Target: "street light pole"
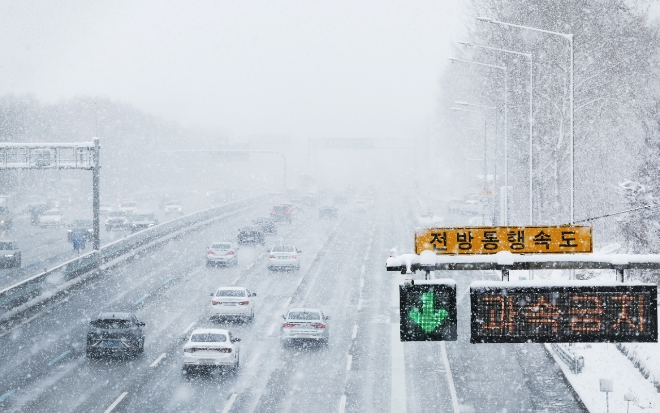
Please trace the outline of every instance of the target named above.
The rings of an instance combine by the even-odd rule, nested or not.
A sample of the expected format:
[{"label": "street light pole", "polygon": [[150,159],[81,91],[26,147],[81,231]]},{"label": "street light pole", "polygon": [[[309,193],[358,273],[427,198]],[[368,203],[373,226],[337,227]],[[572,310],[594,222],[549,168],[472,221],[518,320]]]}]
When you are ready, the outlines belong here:
[{"label": "street light pole", "polygon": [[550,31],[536,28],[498,21],[485,17],[477,17],[477,20],[505,26],[518,28],[559,36],[569,41],[570,53],[570,86],[569,90],[570,98],[570,173],[571,176],[570,181],[570,223],[574,224],[574,138],[574,34],[570,33],[563,33]]},{"label": "street light pole", "polygon": [[466,60],[449,57],[448,59],[452,61],[470,64],[492,68],[500,70],[504,73],[504,159],[504,185],[505,189],[504,204],[504,226],[508,225],[508,199],[509,195],[508,178],[508,125],[507,127],[508,119],[508,97],[507,99],[508,91],[508,79],[506,67]]},{"label": "street light pole", "polygon": [[459,41],[458,43],[466,46],[479,48],[527,57],[529,60],[529,74],[530,78],[529,95],[529,153],[528,157],[529,173],[529,221],[530,225],[533,224],[533,54],[498,48],[466,42]]}]

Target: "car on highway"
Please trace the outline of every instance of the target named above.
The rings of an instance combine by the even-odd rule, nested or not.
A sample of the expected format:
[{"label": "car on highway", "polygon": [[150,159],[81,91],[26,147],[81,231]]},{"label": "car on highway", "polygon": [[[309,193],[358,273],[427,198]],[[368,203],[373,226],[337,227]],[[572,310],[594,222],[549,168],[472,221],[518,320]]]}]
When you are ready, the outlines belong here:
[{"label": "car on highway", "polygon": [[134,213],[138,210],[137,206],[137,202],[133,201],[124,201],[120,203],[119,210],[123,211],[128,215]]},{"label": "car on highway", "polygon": [[238,318],[251,321],[254,319],[255,300],[256,294],[243,287],[219,287],[216,292],[211,294],[212,298],[209,308],[209,315],[212,320],[217,320],[221,318]]},{"label": "car on highway", "polygon": [[213,369],[230,369],[234,371],[238,369],[240,365],[240,338],[232,336],[231,332],[225,329],[213,329],[206,328],[202,329],[195,329],[185,344],[183,350],[183,363],[182,370],[184,374],[188,374],[200,371],[209,371]]},{"label": "car on highway", "polygon": [[109,214],[113,210],[111,204],[105,203],[101,203],[99,207],[99,213],[103,215]]},{"label": "car on highway", "polygon": [[158,221],[155,215],[152,211],[148,210],[139,210],[130,215],[130,220],[129,227],[131,232],[135,232],[150,228],[158,225]]},{"label": "car on highway", "polygon": [[318,342],[322,344],[328,344],[329,338],[329,327],[328,322],[331,318],[323,314],[321,310],[314,308],[293,308],[288,310],[287,314],[282,316],[283,321],[280,330],[280,343],[286,344],[298,341],[311,341]]},{"label": "car on highway", "polygon": [[29,212],[36,207],[36,206],[45,204],[44,200],[41,197],[37,196],[30,196],[26,198],[25,211]]},{"label": "car on highway", "polygon": [[182,205],[180,201],[169,201],[165,203],[164,211],[165,215],[175,215],[180,216],[184,214]]},{"label": "car on highway", "polygon": [[48,210],[51,209],[44,203],[32,206],[29,212],[30,212],[30,221],[32,225],[39,225],[39,221],[42,214]]},{"label": "car on highway", "polygon": [[238,262],[237,248],[230,242],[214,242],[207,248],[206,263],[206,267],[219,265],[217,264],[237,266]]},{"label": "car on highway", "polygon": [[129,222],[126,212],[122,210],[116,210],[109,213],[105,221],[105,227],[106,231],[110,231],[114,229],[127,229]]},{"label": "car on highway", "polygon": [[251,226],[246,226],[238,229],[237,241],[238,245],[255,244],[265,245],[265,237],[263,231],[257,227]]},{"label": "car on highway", "polygon": [[298,250],[295,246],[275,246],[270,249],[268,260],[268,270],[283,269],[291,269],[300,270],[300,260],[299,255],[302,251]]},{"label": "car on highway", "polygon": [[144,351],[144,344],[145,338],[144,331],[145,323],[139,321],[134,314],[126,312],[116,312],[109,311],[102,312],[94,319],[90,322],[90,326],[87,334],[86,347],[86,355],[90,358],[106,355],[129,355],[136,356],[140,354]]},{"label": "car on highway", "polygon": [[270,212],[272,218],[276,221],[284,221],[291,222],[292,218],[292,204],[281,204],[279,205],[275,205]]},{"label": "car on highway", "polygon": [[319,218],[337,218],[338,214],[338,210],[336,207],[332,206],[324,206],[319,209]]},{"label": "car on highway", "polygon": [[0,230],[8,230],[12,228],[13,224],[13,215],[10,210],[9,206],[0,205]]},{"label": "car on highway", "polygon": [[276,224],[274,220],[270,218],[257,218],[253,220],[253,224],[259,228],[266,234],[270,234],[272,235],[277,233],[277,229]]},{"label": "car on highway", "polygon": [[8,240],[4,240],[0,242],[0,262],[3,267],[12,267],[21,268],[21,251],[15,241]]},{"label": "car on highway", "polygon": [[69,229],[67,231],[67,240],[72,243],[73,239],[73,232],[82,232],[86,240],[91,240],[93,236],[93,224],[92,220],[86,219],[75,219],[68,225]]},{"label": "car on highway", "polygon": [[64,217],[61,211],[57,209],[50,209],[45,211],[40,215],[38,220],[39,226],[44,227],[58,227],[65,226]]},{"label": "car on highway", "polygon": [[358,212],[365,212],[369,209],[369,205],[368,201],[364,200],[356,200],[353,205],[353,209]]}]

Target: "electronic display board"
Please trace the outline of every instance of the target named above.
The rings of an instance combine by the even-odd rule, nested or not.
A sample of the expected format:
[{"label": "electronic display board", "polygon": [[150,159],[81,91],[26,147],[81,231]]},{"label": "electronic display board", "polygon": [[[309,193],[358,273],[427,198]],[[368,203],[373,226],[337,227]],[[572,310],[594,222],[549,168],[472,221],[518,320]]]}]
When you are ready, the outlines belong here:
[{"label": "electronic display board", "polygon": [[471,343],[565,342],[657,342],[657,286],[653,284],[612,284],[590,285],[579,283],[560,285],[542,285],[526,286],[521,283],[513,285],[502,282],[475,282],[470,287],[471,309]]},{"label": "electronic display board", "polygon": [[414,285],[406,284],[399,285],[400,301],[400,341],[457,341],[457,333],[456,286],[454,280],[446,279],[427,281],[414,281]]},{"label": "electronic display board", "polygon": [[520,254],[559,253],[592,253],[592,228],[588,226],[571,225],[567,226],[524,227],[463,227],[431,228],[418,229],[415,233],[415,253],[419,254],[426,250],[439,254],[455,255],[460,254],[493,254],[503,251]]}]

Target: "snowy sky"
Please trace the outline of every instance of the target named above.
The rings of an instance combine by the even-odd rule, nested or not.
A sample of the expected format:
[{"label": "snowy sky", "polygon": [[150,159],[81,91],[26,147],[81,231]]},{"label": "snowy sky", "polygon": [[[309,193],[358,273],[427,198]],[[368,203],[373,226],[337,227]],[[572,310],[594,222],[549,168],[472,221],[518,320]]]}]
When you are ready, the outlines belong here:
[{"label": "snowy sky", "polygon": [[451,52],[451,40],[461,39],[465,21],[462,0],[356,0],[178,1],[0,1],[0,93],[29,94],[49,102],[79,95],[96,95],[126,102],[155,114],[181,122],[185,126],[221,129],[233,135],[249,133],[287,133],[305,136],[367,137],[407,135],[433,108],[438,93],[437,79]]}]

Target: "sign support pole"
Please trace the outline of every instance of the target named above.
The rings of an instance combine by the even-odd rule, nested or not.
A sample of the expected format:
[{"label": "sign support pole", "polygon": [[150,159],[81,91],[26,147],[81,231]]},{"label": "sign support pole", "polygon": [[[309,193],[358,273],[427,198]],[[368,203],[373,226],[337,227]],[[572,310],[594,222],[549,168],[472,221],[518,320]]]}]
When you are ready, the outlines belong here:
[{"label": "sign support pole", "polygon": [[509,281],[509,270],[508,268],[504,268],[501,270],[502,274],[502,281]]},{"label": "sign support pole", "polygon": [[93,180],[92,184],[93,188],[93,249],[97,252],[100,248],[100,195],[99,184],[100,162],[100,146],[98,137],[93,139],[94,145],[94,153]]}]

